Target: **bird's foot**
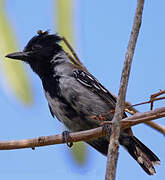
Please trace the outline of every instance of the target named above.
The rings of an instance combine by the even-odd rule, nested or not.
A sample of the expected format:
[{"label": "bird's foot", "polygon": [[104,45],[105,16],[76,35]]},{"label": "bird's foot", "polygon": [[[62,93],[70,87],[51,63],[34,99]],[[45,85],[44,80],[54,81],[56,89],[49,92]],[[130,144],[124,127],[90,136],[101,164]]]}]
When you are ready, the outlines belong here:
[{"label": "bird's foot", "polygon": [[103,133],[106,129],[108,136],[111,136],[111,123],[112,125],[111,121],[105,121],[99,124],[102,126],[102,131]]},{"label": "bird's foot", "polygon": [[62,134],[63,142],[66,143],[69,148],[71,148],[73,146],[73,142],[68,142],[70,132],[68,131],[63,131]]}]

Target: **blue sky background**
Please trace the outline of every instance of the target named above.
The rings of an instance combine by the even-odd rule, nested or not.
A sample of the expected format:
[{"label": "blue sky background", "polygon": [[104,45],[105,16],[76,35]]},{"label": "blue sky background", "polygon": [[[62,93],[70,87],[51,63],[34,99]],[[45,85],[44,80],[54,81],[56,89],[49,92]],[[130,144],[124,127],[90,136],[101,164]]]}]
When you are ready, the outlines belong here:
[{"label": "blue sky background", "polygon": [[[111,91],[115,94],[118,93],[121,71],[131,29],[136,5],[136,1],[129,0],[121,1],[118,0],[114,1],[105,0],[101,1],[91,0],[77,0],[74,10],[76,45],[76,50],[83,62],[92,73]],[[87,163],[83,166],[79,166],[74,162],[66,145],[57,145],[38,148],[34,151],[30,149],[3,151],[0,152],[0,179],[8,180],[9,179],[38,179],[42,180],[47,179],[78,179],[93,179],[97,180],[104,179],[106,163],[106,158],[88,146]],[[165,1],[152,1],[150,0],[145,2],[143,21],[135,53],[127,95],[127,99],[133,103],[137,103],[147,100],[151,94],[156,92],[160,89],[165,89],[164,80],[165,54],[164,56],[165,29],[165,25],[164,21],[165,13],[164,9],[165,5]],[[57,120],[52,118],[49,112],[46,99],[45,99],[39,78],[26,66],[32,83],[35,99],[32,107],[25,107],[13,97],[7,95],[2,87],[0,90],[0,100],[1,118],[0,134],[1,140],[28,138],[61,133],[64,128]],[[35,35],[37,30],[41,29],[45,30],[50,29],[52,33],[56,31],[54,28],[56,24],[54,14],[55,9],[52,0],[42,0],[38,1],[30,0],[26,1],[16,0],[8,0],[6,3],[6,10],[12,23],[22,50],[30,38]],[[134,160],[128,154],[123,148],[120,148],[119,158],[117,172],[117,179],[163,180],[165,168],[165,137],[151,128],[143,124],[133,128],[136,135],[141,140],[156,153],[161,160],[161,166],[156,168],[157,174],[151,177],[145,174]],[[141,112],[149,110],[149,104],[138,108]],[[165,106],[163,101],[159,103],[155,103],[155,107]],[[164,118],[156,121],[165,126]]]}]

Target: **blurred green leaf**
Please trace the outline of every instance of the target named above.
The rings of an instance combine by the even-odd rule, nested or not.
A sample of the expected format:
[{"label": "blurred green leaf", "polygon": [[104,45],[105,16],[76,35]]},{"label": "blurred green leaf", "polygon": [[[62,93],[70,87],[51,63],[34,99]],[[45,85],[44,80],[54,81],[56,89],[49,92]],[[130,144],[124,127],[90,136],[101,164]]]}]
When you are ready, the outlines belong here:
[{"label": "blurred green leaf", "polygon": [[0,57],[1,61],[0,63],[2,71],[2,75],[4,75],[5,82],[6,84],[9,88],[23,103],[27,104],[31,104],[32,102],[32,95],[30,83],[27,74],[26,70],[23,64],[19,62],[5,58],[5,54],[6,55],[13,52],[18,51],[18,47],[17,42],[15,36],[13,32],[13,28],[10,23],[5,12],[4,0],[0,0]]},{"label": "blurred green leaf", "polygon": [[55,13],[56,13],[55,16],[57,21],[57,25],[58,31],[61,35],[66,37],[69,42],[73,45],[74,41],[74,27],[73,20],[74,4],[74,0],[56,0],[55,8],[56,6]]},{"label": "blurred green leaf", "polygon": [[85,161],[87,158],[87,154],[86,150],[87,152],[86,145],[82,142],[78,142],[74,143],[73,147],[71,153],[72,151],[73,157],[81,166],[82,163],[82,165],[87,161]]},{"label": "blurred green leaf", "polygon": [[[65,36],[66,38],[73,47],[75,46],[74,35],[74,26],[73,21],[74,3],[75,3],[74,0],[56,0],[55,3],[55,15],[57,23],[57,27],[55,28],[56,32],[58,29],[58,33],[62,36]],[[77,142],[79,143],[74,143],[74,145],[72,149],[72,153],[74,157],[79,164],[84,164],[86,161],[87,154],[85,144],[82,142]],[[63,43],[63,48],[68,50],[64,44]]]}]

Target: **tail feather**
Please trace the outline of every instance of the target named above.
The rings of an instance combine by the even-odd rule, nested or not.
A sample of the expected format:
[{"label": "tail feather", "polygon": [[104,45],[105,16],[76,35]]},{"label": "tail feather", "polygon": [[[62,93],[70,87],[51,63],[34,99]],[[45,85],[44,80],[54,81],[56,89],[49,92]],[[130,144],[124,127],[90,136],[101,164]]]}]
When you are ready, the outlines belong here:
[{"label": "tail feather", "polygon": [[[129,153],[138,163],[147,174],[152,175],[156,173],[154,166],[154,165],[159,164],[160,164],[160,161],[158,157],[148,148],[139,140],[134,136],[131,136],[126,133],[121,133],[119,140],[120,144],[124,146]],[[109,142],[108,141],[106,138],[101,137],[91,141],[86,142],[89,144],[100,152],[105,155],[107,155]]]},{"label": "tail feather", "polygon": [[124,146],[128,151],[130,155],[134,158],[147,174],[152,175],[156,173],[154,166],[154,165],[159,164],[160,164],[160,161],[158,157],[148,148],[140,141],[134,136],[129,136],[129,143],[126,145],[123,144]]}]

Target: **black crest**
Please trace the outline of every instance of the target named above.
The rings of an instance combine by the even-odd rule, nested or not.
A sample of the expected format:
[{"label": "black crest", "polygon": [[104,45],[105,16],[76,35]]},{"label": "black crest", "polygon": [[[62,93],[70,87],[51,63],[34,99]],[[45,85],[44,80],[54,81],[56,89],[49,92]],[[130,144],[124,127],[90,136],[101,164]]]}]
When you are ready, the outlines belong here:
[{"label": "black crest", "polygon": [[[38,30],[37,33],[39,35],[34,36],[28,43],[24,49],[24,51],[29,51],[39,48],[44,47],[57,46],[57,44],[63,39],[57,34],[49,34],[49,32],[47,31]],[[60,46],[59,44],[58,46]]]}]

